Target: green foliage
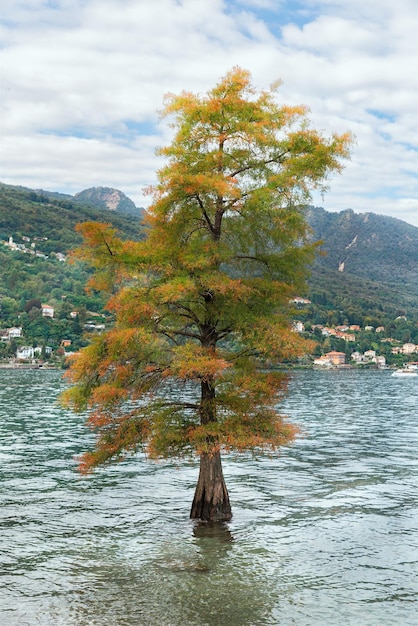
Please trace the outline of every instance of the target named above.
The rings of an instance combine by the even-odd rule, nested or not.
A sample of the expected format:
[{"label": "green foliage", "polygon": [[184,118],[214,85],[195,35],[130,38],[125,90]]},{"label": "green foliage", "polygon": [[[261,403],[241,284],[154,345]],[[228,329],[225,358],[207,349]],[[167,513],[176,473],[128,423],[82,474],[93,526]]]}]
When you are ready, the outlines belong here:
[{"label": "green foliage", "polygon": [[106,221],[116,227],[119,231],[132,239],[141,238],[141,224],[140,220],[111,211],[104,212],[98,208],[90,206],[84,202],[79,203],[72,198],[68,199],[57,198],[44,192],[40,193],[27,189],[0,183],[0,240],[7,241],[10,235],[17,241],[23,236],[38,238],[36,249],[48,255],[54,252],[66,253],[81,243],[81,238],[75,231],[76,224],[86,221]]},{"label": "green foliage", "polygon": [[[309,348],[291,328],[290,298],[304,287],[307,263],[311,262],[317,245],[310,241],[302,203],[309,199],[313,189],[325,189],[329,175],[341,169],[341,161],[348,156],[351,138],[348,134],[327,138],[310,128],[306,107],[291,107],[277,104],[275,92],[255,92],[248,73],[236,68],[203,97],[187,93],[167,98],[165,115],[172,117],[175,134],[171,144],[159,152],[166,157],[166,164],[158,173],[158,183],[152,190],[154,200],[146,219],[146,238],[140,242],[122,242],[112,228],[90,222],[81,226],[85,241],[78,255],[97,270],[90,286],[111,293],[108,307],[115,315],[116,327],[98,338],[77,356],[69,372],[75,385],[65,396],[67,403],[77,409],[91,408],[90,425],[99,433],[95,452],[83,456],[85,470],[144,445],[149,456],[157,458],[192,453],[215,457],[221,449],[242,451],[277,447],[294,437],[295,429],[285,423],[277,411],[277,403],[284,391],[283,375],[262,369],[271,360],[294,359]],[[191,401],[166,397],[171,384],[193,383],[197,392]]]},{"label": "green foliage", "polygon": [[[398,284],[395,280],[391,283],[375,282],[352,274],[339,272],[316,264],[312,269],[309,281],[308,297],[312,302],[312,306],[306,308],[299,318],[304,321],[308,321],[315,324],[357,324],[363,327],[369,325],[376,327],[381,326],[386,326],[397,317],[405,314],[410,319],[415,319],[418,314],[418,295],[413,290]],[[399,270],[393,267],[394,274]],[[418,266],[416,272],[418,282]]]},{"label": "green foliage", "polygon": [[[0,280],[0,328],[24,325],[24,338],[19,342],[31,345],[46,339],[53,349],[58,348],[62,339],[72,339],[72,348],[76,349],[86,344],[86,340],[82,337],[84,330],[81,323],[70,319],[69,312],[73,310],[99,312],[103,310],[104,298],[97,293],[86,294],[85,289],[91,270],[83,264],[58,261],[55,252],[66,253],[81,243],[81,238],[75,229],[76,224],[88,220],[103,220],[103,211],[71,201],[64,197],[51,195],[8,185],[0,184],[0,265],[2,269]],[[106,219],[119,228],[121,234],[136,239],[141,237],[141,223],[133,218],[106,211]],[[54,306],[57,316],[52,320],[27,321],[25,315],[34,307],[39,309],[40,302]],[[1,244],[8,242],[10,235],[18,243],[33,251],[31,244],[35,243],[35,249],[45,256],[40,257],[17,250],[13,251]]]},{"label": "green foliage", "polygon": [[[382,288],[389,290],[383,297],[396,295],[392,292],[398,292],[400,298],[416,307],[418,302],[418,228],[394,218],[376,215],[372,213],[358,214],[349,209],[340,213],[330,213],[318,207],[310,207],[307,216],[316,238],[323,241],[322,251],[325,253],[317,258],[316,265],[321,270],[337,271],[342,268],[344,275],[356,276],[366,281],[377,283],[376,291]],[[371,298],[379,294],[370,293]]]}]

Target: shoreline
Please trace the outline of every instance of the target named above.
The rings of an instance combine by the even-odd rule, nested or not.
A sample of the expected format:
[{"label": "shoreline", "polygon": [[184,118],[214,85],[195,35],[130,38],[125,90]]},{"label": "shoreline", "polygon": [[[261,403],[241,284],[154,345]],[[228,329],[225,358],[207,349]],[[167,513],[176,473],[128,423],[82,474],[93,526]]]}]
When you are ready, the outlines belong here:
[{"label": "shoreline", "polygon": [[[326,367],[313,365],[293,365],[279,366],[278,369],[282,369],[286,371],[297,370],[305,370],[303,369],[318,371],[343,371],[345,370],[368,371],[372,370],[379,371],[397,370],[396,366],[377,367],[374,365],[356,367],[351,364],[346,364],[344,365],[335,365]],[[0,362],[0,370],[5,369],[10,370],[14,369],[19,370],[30,370],[53,371],[64,370],[67,368],[57,365],[51,365],[35,363],[20,363]]]},{"label": "shoreline", "polygon": [[63,368],[56,366],[44,365],[40,364],[18,363],[0,363],[0,369],[15,369],[22,370],[22,369],[26,370],[30,369],[31,370],[43,370],[47,371],[58,370],[63,369]]}]

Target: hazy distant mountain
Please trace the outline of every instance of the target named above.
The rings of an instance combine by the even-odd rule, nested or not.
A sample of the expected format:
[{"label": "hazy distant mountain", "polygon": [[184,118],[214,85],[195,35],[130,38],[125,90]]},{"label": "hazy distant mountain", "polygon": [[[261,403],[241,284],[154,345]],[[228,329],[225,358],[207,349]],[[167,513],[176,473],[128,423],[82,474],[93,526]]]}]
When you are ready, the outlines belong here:
[{"label": "hazy distant mountain", "polygon": [[398,219],[372,213],[360,214],[349,209],[338,213],[328,212],[318,207],[310,207],[307,216],[314,233],[315,238],[323,240],[322,250],[326,253],[317,259],[316,265],[329,270],[335,270],[342,274],[359,277],[388,284],[408,287],[418,296],[418,228]]},{"label": "hazy distant mountain", "polygon": [[140,216],[143,212],[143,208],[138,208],[131,199],[127,197],[124,193],[117,189],[106,187],[93,187],[77,193],[73,197],[74,201],[103,209],[106,209],[136,216]]}]

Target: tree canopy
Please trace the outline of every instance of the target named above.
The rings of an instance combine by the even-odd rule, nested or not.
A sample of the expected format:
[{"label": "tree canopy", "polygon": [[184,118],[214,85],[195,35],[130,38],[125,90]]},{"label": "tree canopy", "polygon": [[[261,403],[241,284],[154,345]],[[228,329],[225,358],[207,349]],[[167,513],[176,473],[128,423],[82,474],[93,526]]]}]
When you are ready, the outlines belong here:
[{"label": "tree canopy", "polygon": [[188,93],[167,96],[163,115],[170,117],[175,133],[171,144],[158,151],[166,160],[151,191],[154,200],[145,219],[146,235],[142,242],[122,241],[108,224],[84,223],[79,227],[85,242],[76,254],[96,268],[90,287],[109,292],[108,308],[115,314],[115,327],[99,336],[76,356],[68,373],[74,385],[65,393],[65,403],[77,410],[89,409],[89,423],[97,433],[96,448],[82,456],[82,468],[86,471],[99,464],[143,448],[150,459],[199,454],[201,469],[191,517],[207,519],[230,519],[231,512],[220,463],[220,451],[273,450],[294,438],[296,430],[276,410],[286,386],[285,376],[270,366],[285,359],[294,359],[305,351],[304,341],[290,329],[291,297],[303,290],[307,267],[316,251],[302,210],[314,189],[325,190],[330,173],[341,171],[342,160],[349,156],[350,134],[326,136],[310,127],[307,107],[278,104],[275,88],[257,93],[246,70],[235,68],[204,96]]}]

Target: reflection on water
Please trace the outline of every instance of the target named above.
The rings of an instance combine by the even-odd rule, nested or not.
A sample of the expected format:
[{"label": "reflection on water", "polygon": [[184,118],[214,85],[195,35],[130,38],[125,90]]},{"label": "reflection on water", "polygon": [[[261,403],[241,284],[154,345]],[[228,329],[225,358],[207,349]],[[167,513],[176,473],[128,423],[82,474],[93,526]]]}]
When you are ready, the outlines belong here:
[{"label": "reflection on water", "polygon": [[198,471],[196,462],[147,464],[141,456],[101,470],[87,479],[77,476],[73,456],[88,447],[92,437],[83,426],[83,419],[57,407],[56,396],[63,385],[58,372],[17,372],[0,370],[0,624],[6,626],[178,626],[365,625],[415,625],[418,599],[418,518],[417,505],[418,381],[391,378],[388,372],[296,372],[284,407],[289,416],[302,427],[306,436],[274,458],[247,459],[229,458],[223,463],[235,516],[230,524],[200,524],[187,520]]},{"label": "reflection on water", "polygon": [[198,539],[210,539],[209,545],[216,545],[218,543],[228,543],[234,540],[229,528],[229,524],[222,522],[213,523],[201,521],[195,521],[193,527],[193,535]]}]

